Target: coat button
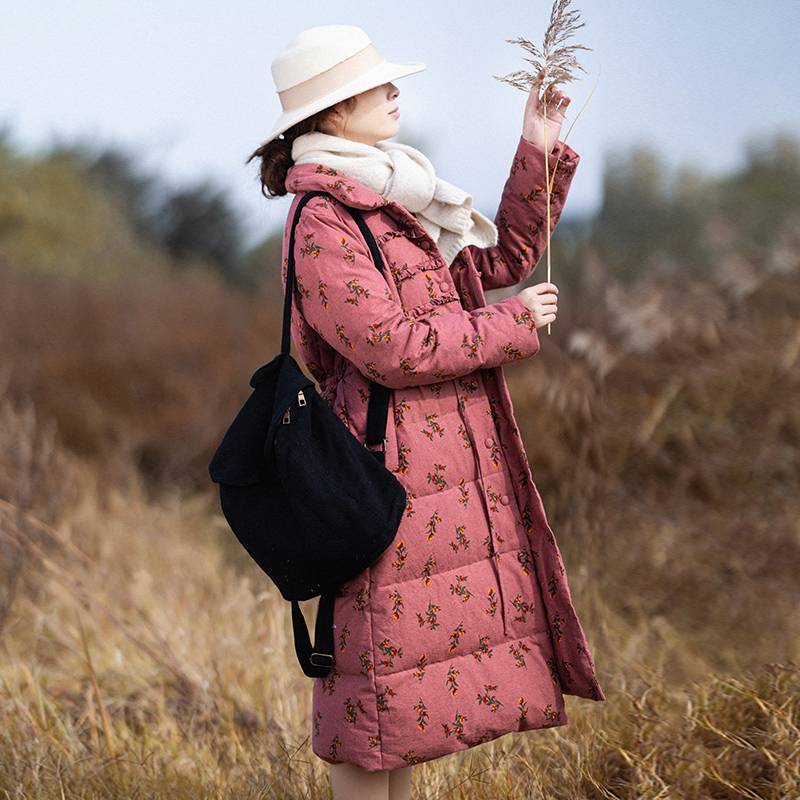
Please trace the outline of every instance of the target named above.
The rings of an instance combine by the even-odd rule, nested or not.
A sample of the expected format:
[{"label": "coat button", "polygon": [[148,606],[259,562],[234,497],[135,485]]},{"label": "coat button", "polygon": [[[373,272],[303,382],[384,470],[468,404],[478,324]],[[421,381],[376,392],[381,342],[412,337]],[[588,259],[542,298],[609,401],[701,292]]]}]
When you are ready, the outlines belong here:
[{"label": "coat button", "polygon": [[441,283],[439,289],[443,292],[449,292],[451,288],[451,284],[447,282],[442,282],[444,283]]},{"label": "coat button", "polygon": [[490,449],[493,445],[493,440],[491,437],[487,437],[485,441],[485,446]]},{"label": "coat button", "polygon": [[430,241],[426,240],[425,240],[420,243],[420,247],[424,250],[426,251],[430,251],[431,249],[431,245]]},{"label": "coat button", "polygon": [[503,495],[500,501],[502,505],[507,506],[510,504],[510,499],[508,495]]}]

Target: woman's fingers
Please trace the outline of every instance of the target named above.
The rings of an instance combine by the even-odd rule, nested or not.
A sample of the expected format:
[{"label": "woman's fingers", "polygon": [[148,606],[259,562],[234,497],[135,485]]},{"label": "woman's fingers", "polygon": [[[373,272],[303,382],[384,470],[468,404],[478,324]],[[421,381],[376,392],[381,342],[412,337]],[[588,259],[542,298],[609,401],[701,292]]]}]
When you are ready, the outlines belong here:
[{"label": "woman's fingers", "polygon": [[558,288],[552,283],[542,283],[523,289],[518,295],[532,316],[537,329],[555,321],[558,309],[557,304]]},{"label": "woman's fingers", "polygon": [[543,314],[540,319],[535,322],[537,328],[542,328],[551,324],[556,321],[556,313],[549,313],[547,314]]},{"label": "woman's fingers", "polygon": [[545,93],[543,98],[548,110],[554,110],[559,111],[563,115],[571,102],[571,98],[566,95],[566,93],[552,85]]},{"label": "woman's fingers", "polygon": [[556,107],[559,112],[564,115],[571,102],[571,98],[562,93],[560,93]]}]

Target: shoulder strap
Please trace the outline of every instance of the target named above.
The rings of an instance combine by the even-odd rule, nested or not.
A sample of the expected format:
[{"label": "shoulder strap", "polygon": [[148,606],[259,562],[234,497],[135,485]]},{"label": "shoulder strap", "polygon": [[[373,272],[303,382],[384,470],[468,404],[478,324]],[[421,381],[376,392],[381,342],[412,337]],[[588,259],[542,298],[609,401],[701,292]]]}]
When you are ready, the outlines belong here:
[{"label": "shoulder strap", "polygon": [[[325,594],[320,597],[316,620],[314,640],[312,644],[306,623],[297,601],[292,601],[292,618],[296,655],[304,673],[309,677],[320,678],[328,675],[333,666],[335,646],[333,629],[335,594]],[[365,445],[382,465],[385,459],[386,430],[391,391],[390,387],[371,381]],[[292,300],[295,281],[295,231],[301,211],[312,198],[319,196],[331,197],[329,193],[317,191],[304,194],[297,204],[291,225],[286,278],[281,352],[287,355],[290,351],[290,333]],[[370,251],[375,267],[382,272],[383,264],[377,244],[372,233],[358,210],[341,203],[359,227]]]},{"label": "shoulder strap", "polygon": [[[385,435],[389,403],[391,396],[391,389],[373,381],[370,386],[370,398],[368,409],[365,445],[382,464],[385,459]],[[309,201],[316,197],[323,196],[333,199],[329,193],[322,191],[314,191],[303,194],[296,207],[291,226],[287,263],[286,286],[285,290],[281,352],[288,355],[291,346],[290,335],[292,296],[295,279],[295,231],[302,210]],[[375,266],[378,271],[383,272],[383,262],[375,238],[359,211],[348,206],[340,201],[336,200],[346,209],[359,228],[369,249]]]},{"label": "shoulder strap", "polygon": [[295,282],[295,259],[294,255],[295,231],[301,213],[306,204],[316,196],[331,196],[321,190],[304,194],[297,204],[291,225],[286,274],[281,353],[285,355],[289,354],[291,347],[290,330],[293,289]]},{"label": "shoulder strap", "polygon": [[[295,231],[301,213],[306,204],[315,197],[323,196],[333,199],[329,193],[321,191],[314,191],[303,194],[296,207],[291,226],[287,264],[286,285],[283,320],[281,353],[289,354],[291,347],[290,334],[292,293],[287,289],[294,286],[295,278],[295,259],[294,255]],[[383,264],[377,244],[371,231],[359,211],[337,200],[348,212],[359,228],[371,254],[375,267],[383,273]]]}]

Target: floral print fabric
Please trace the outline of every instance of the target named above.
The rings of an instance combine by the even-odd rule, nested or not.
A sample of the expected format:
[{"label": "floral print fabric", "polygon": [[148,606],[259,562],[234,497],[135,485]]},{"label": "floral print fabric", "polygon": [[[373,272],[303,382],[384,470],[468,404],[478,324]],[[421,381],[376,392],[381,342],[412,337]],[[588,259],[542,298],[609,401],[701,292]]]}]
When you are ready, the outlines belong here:
[{"label": "floral print fabric", "polygon": [[[388,269],[379,274],[355,223],[336,201],[323,197],[312,200],[302,213],[296,233],[295,343],[323,396],[356,436],[364,440],[370,379],[394,388],[385,462],[408,490],[408,507],[394,543],[370,568],[341,589],[335,608],[336,664],[328,677],[315,683],[312,738],[315,752],[326,761],[353,763],[367,770],[393,769],[425,761],[516,731],[566,724],[563,693],[603,700],[580,624],[572,607],[564,567],[530,474],[501,369],[503,365],[535,354],[540,346],[532,317],[516,296],[486,306],[483,291],[517,284],[531,273],[546,244],[543,151],[521,140],[497,217],[499,245],[486,249],[467,247],[448,269],[430,237],[408,212],[325,165],[300,165],[290,171],[286,186],[298,194],[316,189],[362,211]],[[550,157],[556,173],[551,212],[556,224],[578,157],[565,147],[560,160]]]}]

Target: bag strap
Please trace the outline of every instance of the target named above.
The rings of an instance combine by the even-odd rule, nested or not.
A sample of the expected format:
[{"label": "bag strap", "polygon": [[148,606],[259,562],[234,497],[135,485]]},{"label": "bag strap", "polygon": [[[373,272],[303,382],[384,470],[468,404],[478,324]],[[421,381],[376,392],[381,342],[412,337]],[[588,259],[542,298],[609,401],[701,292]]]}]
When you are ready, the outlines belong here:
[{"label": "bag strap", "polygon": [[297,204],[291,226],[287,264],[282,331],[281,353],[287,356],[290,352],[291,346],[290,330],[291,324],[291,313],[293,290],[295,282],[295,259],[294,255],[295,231],[301,212],[307,203],[316,196],[328,195],[324,192],[317,191],[304,194]]},{"label": "bag strap", "polygon": [[[365,445],[382,465],[385,461],[386,428],[391,392],[390,388],[371,380],[370,385],[370,398],[368,407]],[[296,207],[291,226],[287,264],[284,305],[281,353],[286,354],[290,353],[291,342],[290,335],[292,298],[295,281],[295,231],[302,210],[311,199],[321,196],[332,198],[329,193],[322,191],[314,191],[303,194]],[[380,272],[384,271],[383,263],[378,246],[372,233],[359,211],[337,201],[346,209],[359,228],[370,251],[375,267]]]},{"label": "bag strap", "polygon": [[334,615],[335,593],[321,595],[317,609],[314,637],[314,644],[312,645],[306,622],[297,600],[291,601],[294,638],[296,656],[305,675],[312,678],[325,678],[334,666]]},{"label": "bag strap", "polygon": [[[307,625],[297,601],[292,601],[292,620],[296,655],[305,675],[314,678],[325,678],[334,665],[334,635],[333,630],[335,593],[321,595],[317,611],[314,640],[312,645]],[[382,465],[385,460],[386,428],[391,392],[390,388],[371,380],[365,445]],[[290,336],[292,299],[295,280],[295,230],[302,210],[312,198],[320,196],[331,197],[329,193],[321,191],[305,193],[298,202],[291,225],[286,275],[281,352],[289,355],[291,345]],[[369,248],[375,267],[383,273],[383,264],[375,238],[358,210],[352,208],[339,201],[357,224]]]},{"label": "bag strap", "polygon": [[[370,389],[370,399],[368,409],[365,445],[381,463],[385,464],[386,429],[389,403],[391,398],[391,388],[371,380]],[[360,213],[354,209],[344,206],[349,212],[358,226],[367,244],[376,267],[379,271],[383,272],[383,262],[375,238]]]},{"label": "bag strap", "polygon": [[[288,291],[289,287],[293,287],[295,282],[295,231],[301,213],[306,204],[315,197],[323,196],[332,199],[329,193],[322,191],[312,191],[302,195],[296,206],[291,226],[286,274],[281,353],[286,354],[290,353],[291,343],[290,335],[291,319],[292,293]],[[383,264],[377,244],[371,231],[358,210],[352,208],[338,201],[345,208],[356,223],[362,234],[370,251],[375,266],[379,272],[383,272]]]}]

